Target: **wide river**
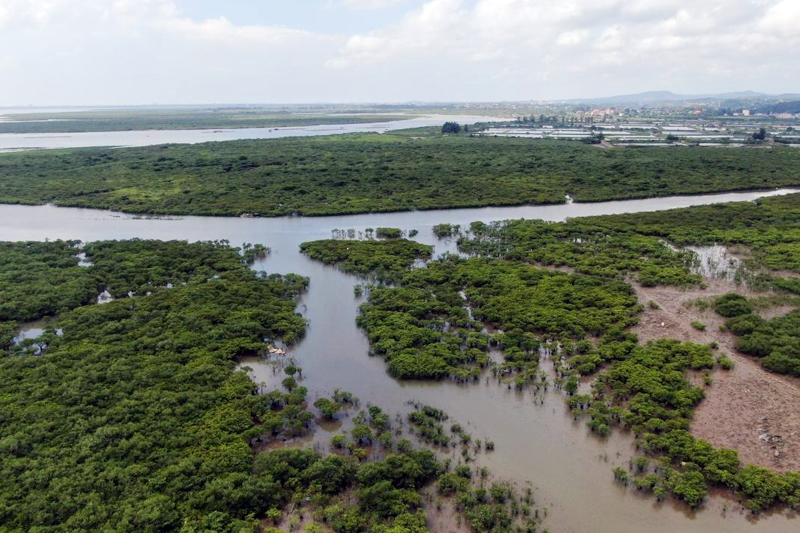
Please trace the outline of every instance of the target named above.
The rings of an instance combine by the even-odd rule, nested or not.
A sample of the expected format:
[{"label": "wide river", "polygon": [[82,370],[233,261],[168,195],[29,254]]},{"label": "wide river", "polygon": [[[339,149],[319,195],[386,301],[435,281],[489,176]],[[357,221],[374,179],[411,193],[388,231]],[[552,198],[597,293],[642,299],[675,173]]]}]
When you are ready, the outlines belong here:
[{"label": "wide river", "polygon": [[[332,229],[356,229],[381,226],[420,231],[417,240],[436,246],[436,253],[454,250],[454,242],[436,241],[430,228],[441,222],[466,225],[471,222],[519,218],[535,218],[553,221],[592,215],[651,211],[729,201],[743,201],[792,191],[770,191],[582,204],[428,211],[315,218],[238,218],[184,217],[152,219],[98,210],[0,205],[0,240],[80,239],[84,241],[135,238],[195,240],[227,239],[235,246],[246,242],[267,244],[273,252],[255,268],[272,273],[295,273],[311,277],[310,288],[298,307],[310,322],[306,337],[289,352],[303,368],[304,385],[316,394],[328,394],[338,386],[392,412],[404,411],[408,400],[418,400],[444,409],[455,419],[468,425],[473,438],[490,438],[496,442],[496,451],[480,458],[499,477],[533,482],[538,506],[547,506],[546,526],[552,533],[673,533],[742,532],[777,533],[797,530],[798,522],[782,513],[753,520],[722,496],[710,497],[702,511],[693,514],[683,506],[669,502],[661,504],[614,483],[611,469],[616,465],[626,465],[633,452],[631,437],[616,431],[604,441],[593,436],[583,423],[573,423],[560,392],[549,391],[542,405],[528,393],[517,393],[495,383],[468,385],[449,383],[399,382],[387,375],[382,359],[368,356],[368,343],[354,322],[361,302],[353,296],[353,287],[362,280],[305,258],[297,248],[303,241],[330,238]],[[258,361],[247,361],[257,381],[272,383],[275,379],[270,367]]]},{"label": "wide river", "polygon": [[55,149],[93,147],[138,147],[173,143],[192,144],[216,141],[226,141],[248,139],[268,139],[288,137],[301,137],[366,132],[375,132],[382,133],[393,130],[431,126],[440,126],[447,121],[455,121],[463,124],[507,120],[502,118],[483,116],[430,115],[394,121],[354,124],[347,124],[262,128],[226,128],[183,130],[141,130],[106,132],[54,133],[21,134],[11,133],[0,133],[0,152],[39,149]]}]

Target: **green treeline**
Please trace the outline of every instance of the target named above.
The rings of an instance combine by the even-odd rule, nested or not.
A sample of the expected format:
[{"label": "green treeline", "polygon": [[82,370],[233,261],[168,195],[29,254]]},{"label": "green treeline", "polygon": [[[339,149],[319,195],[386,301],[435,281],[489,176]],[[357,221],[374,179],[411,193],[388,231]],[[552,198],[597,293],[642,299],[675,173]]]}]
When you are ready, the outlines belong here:
[{"label": "green treeline", "polygon": [[667,285],[694,285],[700,283],[701,277],[688,272],[694,257],[691,252],[676,252],[658,238],[637,233],[635,228],[613,229],[597,224],[594,218],[580,218],[557,223],[538,220],[514,220],[486,224],[477,221],[471,224],[472,235],[459,239],[459,249],[466,253],[524,261],[536,264],[574,269],[578,272],[595,276],[624,279],[634,276],[644,286]]},{"label": "green treeline", "polygon": [[76,241],[57,241],[53,242],[20,242],[14,243],[0,242],[0,323],[11,321],[30,321],[89,303],[100,293],[99,286],[84,268],[78,266],[79,262],[77,255],[80,251]]},{"label": "green treeline", "polygon": [[583,220],[604,229],[665,238],[676,245],[742,245],[748,247],[757,263],[771,269],[790,270],[800,274],[800,193],[791,195],[763,198],[750,202],[726,203],[656,212],[591,217]]},{"label": "green treeline", "polygon": [[597,201],[800,185],[800,152],[791,148],[698,148],[688,147],[603,150],[577,142],[458,136],[444,136],[424,130],[413,136],[407,132],[228,142],[115,149],[90,149],[12,153],[0,155],[0,202],[104,208],[138,213],[275,216],[291,214],[322,215],[483,206],[564,203],[567,193],[578,201]]},{"label": "green treeline", "polygon": [[[788,270],[800,274],[800,193],[746,202],[725,203],[662,211],[600,216],[569,220],[560,224],[534,220],[517,220],[485,224],[477,221],[471,225],[472,236],[460,239],[459,248],[468,253],[524,260],[540,264],[570,267],[584,273],[622,278],[634,273],[643,285],[686,285],[699,283],[701,277],[688,273],[693,261],[693,253],[672,250],[664,241],[678,245],[710,245],[714,244],[744,246],[751,255],[747,262],[757,269]],[[783,290],[800,294],[800,282],[797,278],[773,276],[767,272],[760,274],[759,281]]]},{"label": "green treeline", "polygon": [[[274,481],[253,474],[254,460],[249,441],[257,436],[304,428],[298,405],[303,402],[304,389],[280,398],[255,395],[252,382],[244,372],[234,372],[234,357],[262,349],[265,339],[297,339],[305,329],[304,319],[294,313],[295,299],[306,288],[307,280],[296,276],[261,276],[244,267],[236,250],[215,244],[164,243],[156,247],[169,257],[196,251],[199,258],[210,251],[231,268],[215,270],[199,261],[196,272],[165,279],[187,282],[146,296],[120,299],[104,305],[89,305],[62,312],[58,320],[63,336],[46,333],[47,353],[41,356],[3,354],[0,358],[0,410],[3,414],[0,435],[0,521],[9,531],[130,531],[209,530],[190,526],[214,521],[235,532],[274,501]],[[149,243],[98,243],[108,255],[126,249],[148,248]],[[120,271],[139,280],[136,264],[122,265]],[[145,274],[156,262],[141,265]],[[80,274],[66,261],[64,269]],[[91,267],[80,270],[91,279]]]},{"label": "green treeline", "polygon": [[[134,239],[127,241],[105,241],[89,243],[83,246],[77,241],[30,242],[0,243],[0,321],[31,321],[90,303],[105,289],[114,297],[124,297],[130,291],[142,294],[193,280],[203,280],[224,272],[242,271],[247,263],[254,259],[249,252],[263,248],[258,245],[240,253],[221,242],[188,243],[180,241],[165,242]],[[79,254],[83,254],[91,266],[81,268]]]},{"label": "green treeline", "polygon": [[356,241],[350,240],[337,240],[332,239],[301,243],[300,248],[301,252],[313,259],[327,264],[336,265],[346,272],[365,276],[372,275],[381,281],[388,281],[397,278],[417,261],[430,259],[432,252],[432,247],[404,239],[379,241],[375,240]]},{"label": "green treeline", "polygon": [[141,294],[171,285],[184,284],[193,279],[202,281],[224,272],[241,270],[244,263],[253,259],[242,254],[237,254],[224,241],[215,243],[211,242],[188,243],[184,241],[162,241],[133,239],[125,241],[103,241],[87,243],[82,249],[92,266],[88,268],[88,273],[95,273],[102,283],[102,289],[107,290],[116,298],[125,296],[130,292]]},{"label": "green treeline", "polygon": [[736,334],[743,336],[736,342],[736,348],[743,353],[759,358],[763,367],[773,372],[800,377],[800,311],[794,310],[786,315],[765,321],[755,314],[739,316],[728,321],[727,327]]},{"label": "green treeline", "polygon": [[[521,263],[490,259],[463,259],[448,257],[428,263],[427,268],[411,270],[397,280],[398,287],[379,287],[372,290],[358,317],[358,324],[366,330],[373,352],[385,357],[390,373],[401,378],[454,379],[458,381],[474,380],[489,363],[488,349],[492,342],[506,349],[507,373],[518,372],[529,381],[537,377],[532,371],[538,362],[540,341],[538,335],[548,338],[582,339],[587,336],[600,336],[635,323],[639,306],[630,286],[615,281],[540,270]],[[482,332],[485,323],[503,331],[492,336]]]},{"label": "green treeline", "polygon": [[714,302],[714,308],[717,313],[729,319],[726,323],[725,327],[740,338],[736,341],[736,348],[741,352],[759,359],[763,367],[773,372],[800,377],[800,310],[794,310],[785,315],[766,320],[754,313],[752,305],[741,295],[730,293],[717,298]]}]

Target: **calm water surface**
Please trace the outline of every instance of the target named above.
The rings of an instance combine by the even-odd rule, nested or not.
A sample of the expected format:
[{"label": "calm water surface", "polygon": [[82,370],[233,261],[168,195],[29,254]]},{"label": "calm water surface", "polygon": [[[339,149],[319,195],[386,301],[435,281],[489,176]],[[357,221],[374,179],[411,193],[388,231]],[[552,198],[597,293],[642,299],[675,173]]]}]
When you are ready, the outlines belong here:
[{"label": "calm water surface", "polygon": [[94,147],[137,147],[173,143],[194,144],[203,142],[314,136],[364,132],[376,132],[380,133],[400,129],[442,125],[446,121],[454,121],[470,124],[505,119],[492,117],[474,116],[431,115],[395,121],[357,124],[323,125],[294,127],[252,128],[225,128],[194,130],[148,130],[105,132],[56,133],[19,134],[7,133],[0,134],[0,152],[36,149],[52,149]]},{"label": "calm water surface", "polygon": [[[309,290],[298,306],[309,322],[306,338],[289,352],[303,368],[304,384],[316,395],[329,395],[336,386],[353,392],[364,402],[376,403],[391,412],[404,411],[408,400],[418,400],[444,409],[455,419],[468,426],[472,437],[495,440],[496,452],[481,455],[480,461],[500,477],[533,482],[538,505],[549,509],[545,524],[552,533],[606,533],[745,532],[772,533],[796,531],[800,523],[792,517],[777,515],[751,521],[724,497],[711,497],[702,512],[695,514],[674,503],[661,504],[615,484],[610,470],[616,465],[626,465],[633,452],[631,436],[617,432],[604,441],[593,436],[582,423],[573,422],[560,393],[547,393],[543,404],[529,392],[517,393],[495,383],[459,386],[452,383],[398,382],[387,375],[382,359],[368,356],[367,338],[354,325],[360,299],[353,297],[353,287],[362,280],[309,260],[298,252],[300,242],[331,237],[331,230],[385,226],[419,230],[418,241],[436,245],[436,253],[455,250],[455,241],[436,241],[430,228],[444,222],[468,226],[470,222],[532,217],[556,222],[571,217],[658,210],[730,201],[740,201],[796,191],[770,191],[585,204],[412,212],[317,218],[290,217],[263,219],[198,217],[151,219],[98,210],[0,205],[0,240],[80,239],[85,240],[141,238],[195,240],[228,239],[232,244],[261,243],[273,249],[269,258],[254,266],[272,273],[297,273],[312,278]],[[271,366],[257,360],[246,360],[256,382],[274,383]]]}]

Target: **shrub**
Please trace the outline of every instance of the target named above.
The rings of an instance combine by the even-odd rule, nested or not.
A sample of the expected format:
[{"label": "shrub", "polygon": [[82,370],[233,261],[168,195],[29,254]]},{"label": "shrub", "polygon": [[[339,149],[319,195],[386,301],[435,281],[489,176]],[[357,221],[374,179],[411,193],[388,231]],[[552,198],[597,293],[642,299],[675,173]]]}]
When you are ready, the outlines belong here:
[{"label": "shrub", "polygon": [[391,239],[399,239],[402,235],[402,231],[397,228],[388,228],[380,227],[376,229],[376,235],[378,238]]},{"label": "shrub", "polygon": [[751,305],[744,296],[733,293],[729,293],[718,298],[714,302],[714,310],[720,315],[727,318],[731,318],[742,315],[752,313],[753,309]]},{"label": "shrub", "polygon": [[726,324],[726,328],[736,335],[741,336],[752,333],[766,322],[760,316],[753,314],[743,314],[729,320]]},{"label": "shrub", "polygon": [[725,355],[723,354],[718,357],[717,363],[721,369],[726,370],[732,370],[735,365],[733,361]]}]

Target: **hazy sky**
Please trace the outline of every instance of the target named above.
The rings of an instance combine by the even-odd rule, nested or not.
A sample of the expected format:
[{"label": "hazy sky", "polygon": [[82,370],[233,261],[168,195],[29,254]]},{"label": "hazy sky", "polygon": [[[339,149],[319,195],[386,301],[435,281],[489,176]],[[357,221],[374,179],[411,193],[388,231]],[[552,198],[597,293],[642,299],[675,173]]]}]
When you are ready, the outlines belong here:
[{"label": "hazy sky", "polygon": [[665,90],[691,94],[748,90],[776,93],[800,91],[800,0],[186,0],[0,0],[0,106],[37,105],[457,101],[486,101],[570,98]]}]

